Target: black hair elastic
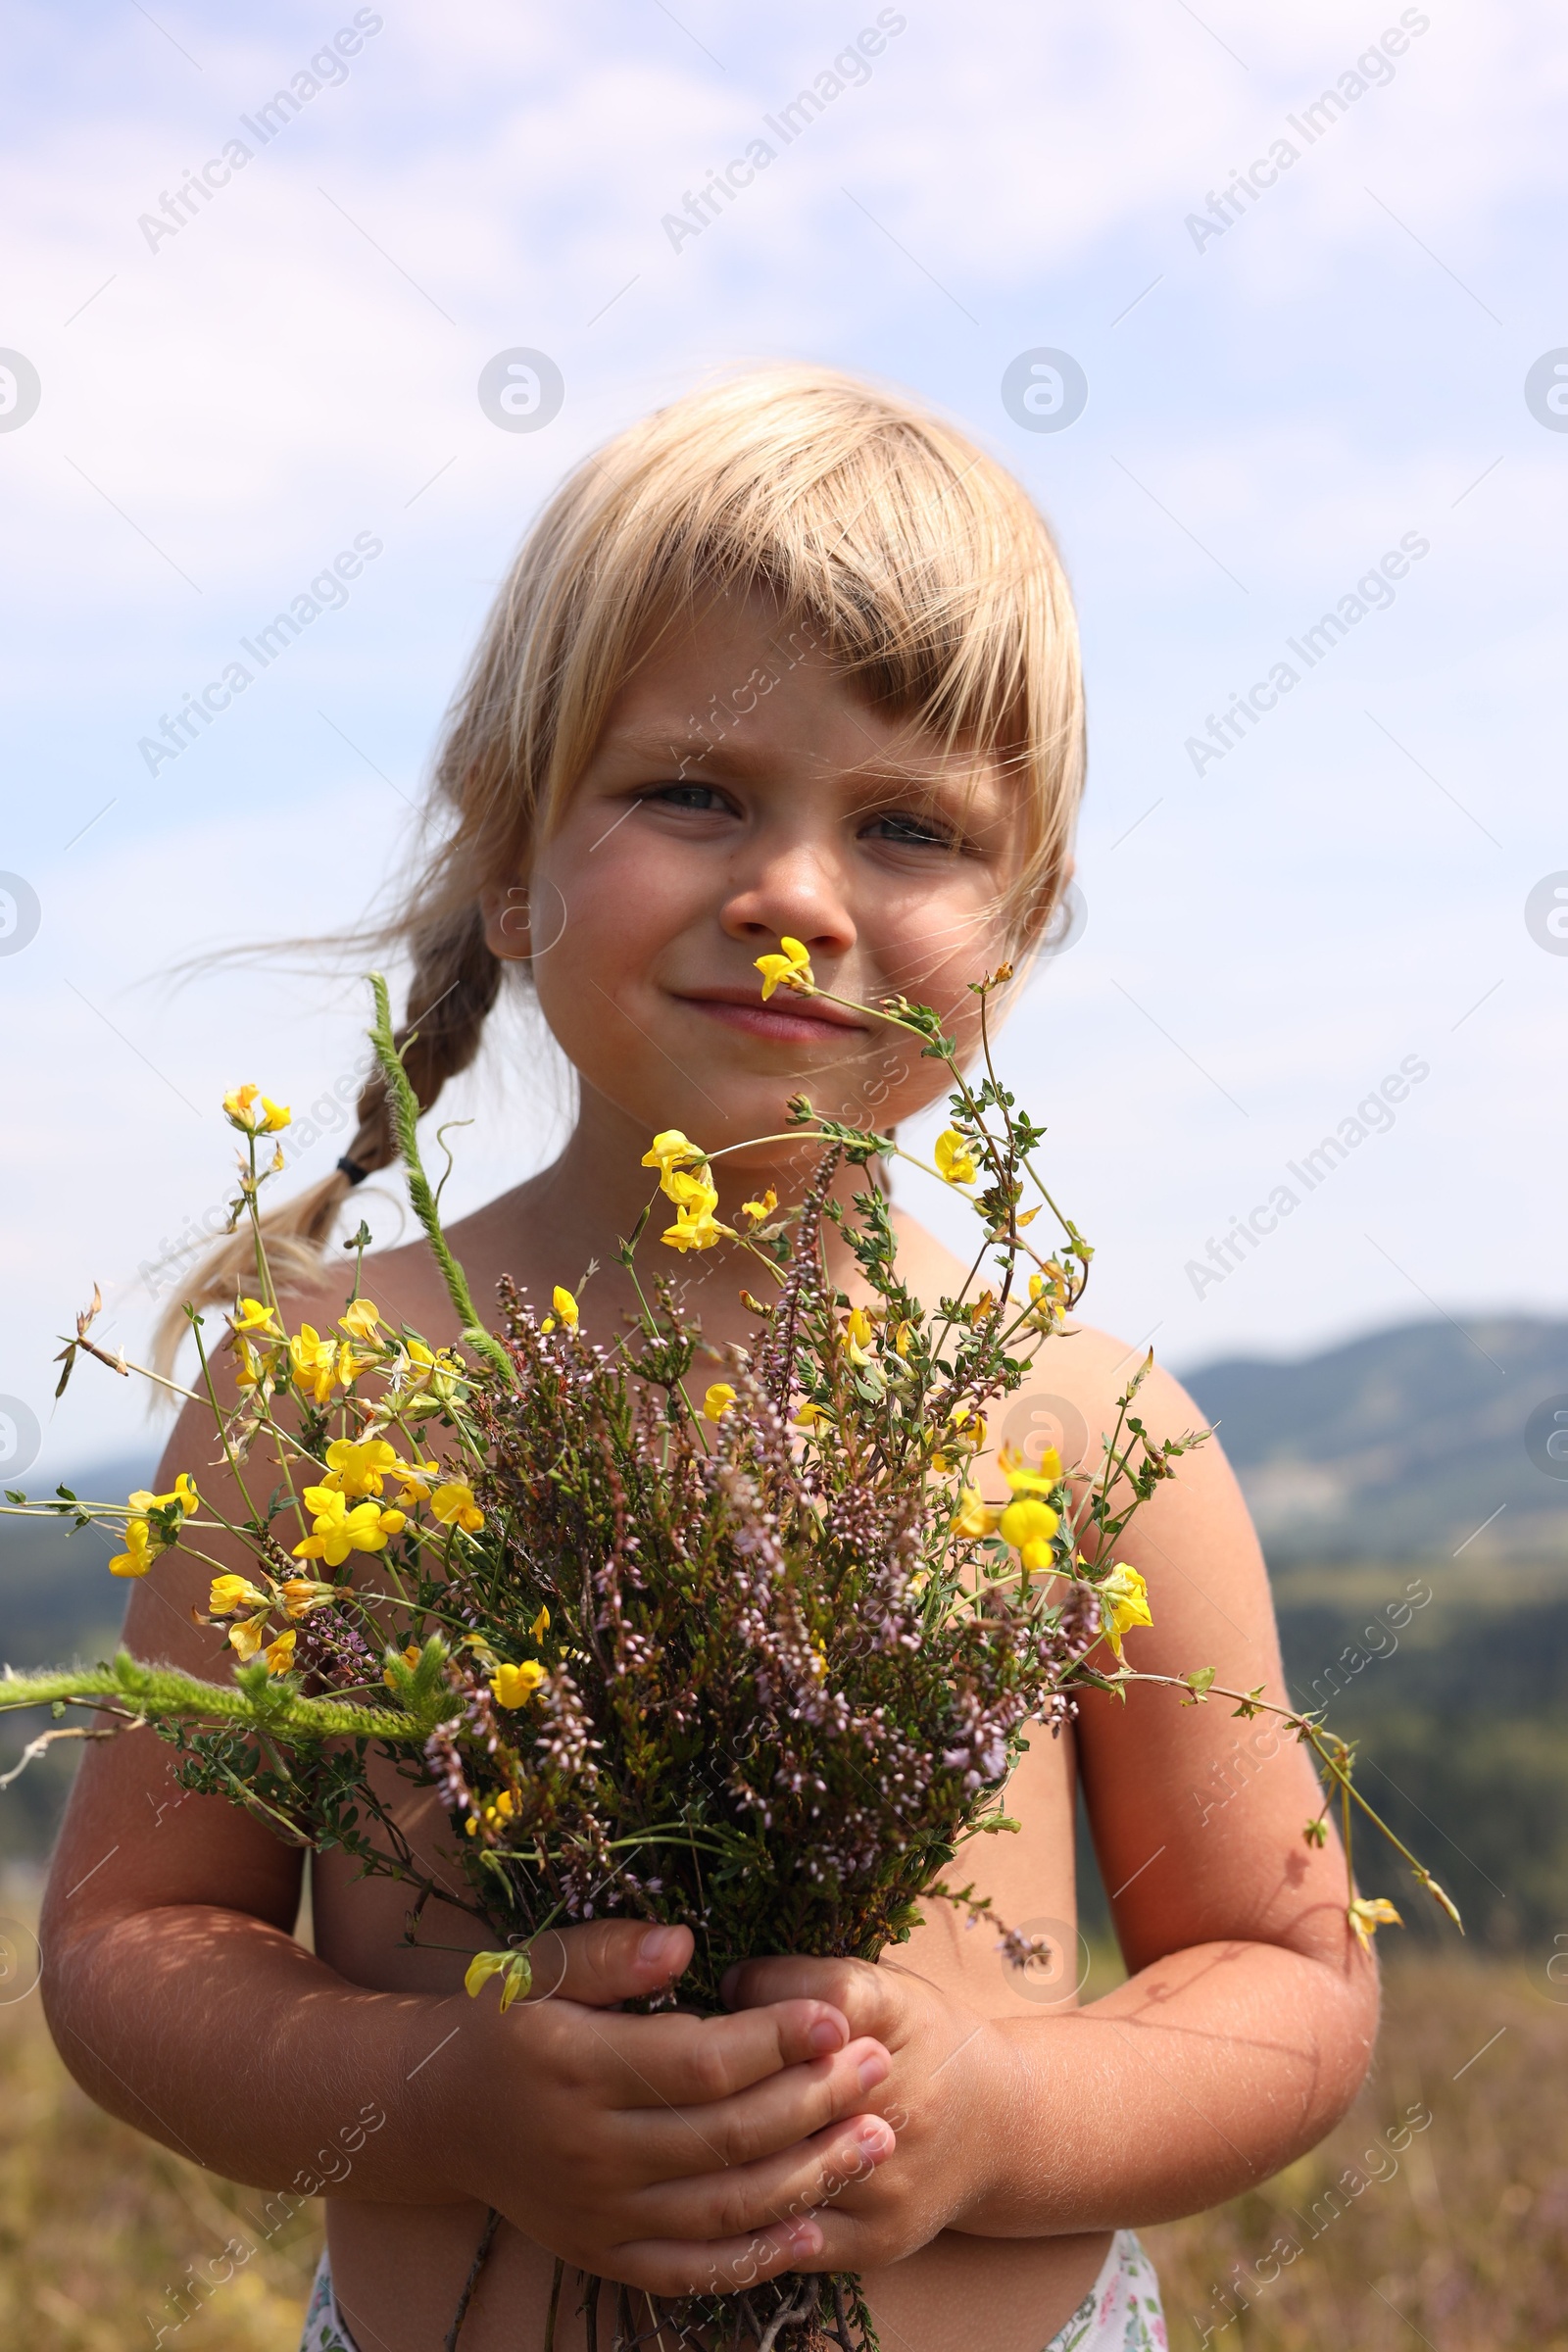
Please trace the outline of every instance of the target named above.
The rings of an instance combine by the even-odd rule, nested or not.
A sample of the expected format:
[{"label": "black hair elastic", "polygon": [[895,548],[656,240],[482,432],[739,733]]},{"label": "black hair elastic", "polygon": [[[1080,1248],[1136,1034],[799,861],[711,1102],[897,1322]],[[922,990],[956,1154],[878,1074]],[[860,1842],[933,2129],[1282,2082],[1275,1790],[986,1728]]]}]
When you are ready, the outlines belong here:
[{"label": "black hair elastic", "polygon": [[361,1185],[372,1171],[363,1166],[345,1154],[337,1159],[336,1166],[349,1180],[351,1187]]}]

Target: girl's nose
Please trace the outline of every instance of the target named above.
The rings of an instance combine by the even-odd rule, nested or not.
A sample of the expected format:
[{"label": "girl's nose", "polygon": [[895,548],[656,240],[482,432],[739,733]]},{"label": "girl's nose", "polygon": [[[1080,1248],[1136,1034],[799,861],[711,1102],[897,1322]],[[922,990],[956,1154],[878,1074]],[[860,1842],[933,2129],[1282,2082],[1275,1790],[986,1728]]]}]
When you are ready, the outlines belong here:
[{"label": "girl's nose", "polygon": [[770,944],[784,935],[799,939],[816,957],[846,955],[856,944],[857,930],[839,875],[830,861],[807,845],[798,845],[765,858],[735,880],[720,910],[721,925],[727,935],[746,944]]}]

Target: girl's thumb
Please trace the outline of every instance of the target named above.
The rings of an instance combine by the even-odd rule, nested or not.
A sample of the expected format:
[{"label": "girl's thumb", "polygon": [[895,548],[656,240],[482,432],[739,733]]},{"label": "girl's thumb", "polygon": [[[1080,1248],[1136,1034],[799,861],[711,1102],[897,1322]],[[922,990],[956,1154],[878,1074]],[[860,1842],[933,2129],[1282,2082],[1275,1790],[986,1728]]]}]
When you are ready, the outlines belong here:
[{"label": "girl's thumb", "polygon": [[610,1919],[543,1933],[530,1945],[533,1980],[528,2001],[555,1997],[605,2008],[651,1993],[682,1974],[690,1962],[695,1944],[690,1930],[683,1927],[651,1927],[643,1922]]}]

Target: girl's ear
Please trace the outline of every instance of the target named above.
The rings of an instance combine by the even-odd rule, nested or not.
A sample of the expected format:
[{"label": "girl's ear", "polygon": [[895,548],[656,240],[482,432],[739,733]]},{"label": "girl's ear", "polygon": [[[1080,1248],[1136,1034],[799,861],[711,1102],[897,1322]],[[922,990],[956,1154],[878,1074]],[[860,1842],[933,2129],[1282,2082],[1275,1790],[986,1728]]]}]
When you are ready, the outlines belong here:
[{"label": "girl's ear", "polygon": [[529,960],[532,954],[532,931],[528,890],[526,884],[514,883],[509,886],[487,888],[481,893],[480,904],[486,945],[495,956],[503,960]]}]

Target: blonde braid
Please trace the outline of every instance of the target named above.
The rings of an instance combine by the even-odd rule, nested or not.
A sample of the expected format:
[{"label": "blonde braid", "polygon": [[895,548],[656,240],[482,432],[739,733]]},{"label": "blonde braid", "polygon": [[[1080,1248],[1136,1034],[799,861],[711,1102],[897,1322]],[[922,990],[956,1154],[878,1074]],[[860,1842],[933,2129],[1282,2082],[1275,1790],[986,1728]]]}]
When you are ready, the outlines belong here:
[{"label": "blonde braid", "polygon": [[[503,967],[486,943],[481,910],[474,906],[429,927],[416,939],[409,1016],[396,1035],[420,1109],[432,1107],[447,1081],[471,1064],[499,991]],[[383,1079],[377,1069],[360,1092],[355,1137],[332,1172],[287,1203],[263,1214],[261,1223],[270,1268],[278,1291],[307,1286],[320,1275],[325,1248],[344,1202],[356,1185],[396,1159],[396,1146]],[[187,1327],[186,1305],[231,1304],[240,1289],[256,1279],[255,1238],[247,1224],[225,1237],[197,1264],[184,1291],[165,1308],[154,1331],[153,1367],[168,1375]]]}]

